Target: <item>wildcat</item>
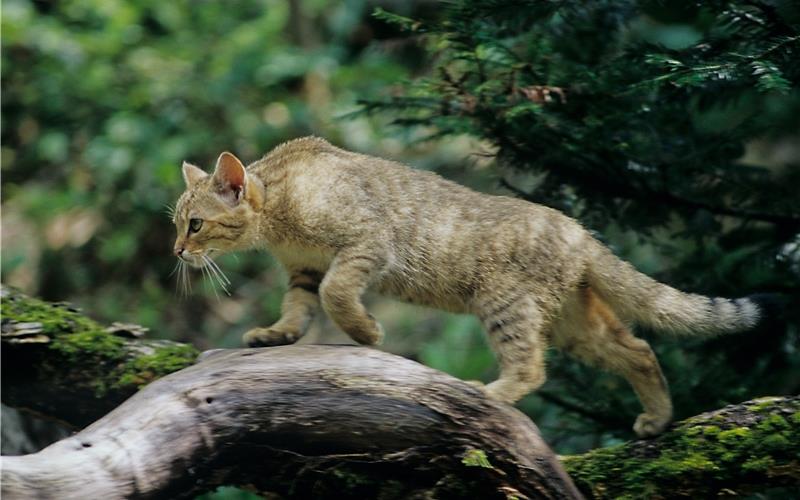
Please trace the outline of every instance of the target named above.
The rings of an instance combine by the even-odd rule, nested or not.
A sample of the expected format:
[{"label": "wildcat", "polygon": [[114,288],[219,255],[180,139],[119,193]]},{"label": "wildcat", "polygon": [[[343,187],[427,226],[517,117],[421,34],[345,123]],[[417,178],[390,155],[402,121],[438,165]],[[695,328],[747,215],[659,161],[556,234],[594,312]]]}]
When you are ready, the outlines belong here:
[{"label": "wildcat", "polygon": [[695,335],[734,332],[753,328],[764,314],[754,299],[723,299],[683,293],[637,272],[631,265],[617,258],[573,219],[553,209],[509,197],[484,195],[428,172],[415,170],[398,163],[347,151],[316,137],[306,137],[282,144],[246,168],[232,153],[221,153],[213,175],[185,162],[182,171],[187,188],[177,202],[174,219],[178,234],[174,249],[176,256],[195,267],[214,266],[209,257],[223,252],[256,248],[269,250],[289,274],[289,288],[282,302],[280,321],[269,327],[252,329],[243,336],[249,346],[289,345],[302,337],[320,304],[329,317],[359,344],[380,344],[384,334],[380,326],[360,300],[367,288],[402,300],[454,312],[475,314],[482,321],[500,366],[500,377],[485,387],[490,396],[512,404],[545,382],[544,352],[550,344],[588,363],[614,372],[628,379],[644,408],[633,426],[637,436],[660,434],[672,418],[672,406],[666,382],[652,350],[644,340],[634,337],[627,324],[637,323],[666,332]]}]

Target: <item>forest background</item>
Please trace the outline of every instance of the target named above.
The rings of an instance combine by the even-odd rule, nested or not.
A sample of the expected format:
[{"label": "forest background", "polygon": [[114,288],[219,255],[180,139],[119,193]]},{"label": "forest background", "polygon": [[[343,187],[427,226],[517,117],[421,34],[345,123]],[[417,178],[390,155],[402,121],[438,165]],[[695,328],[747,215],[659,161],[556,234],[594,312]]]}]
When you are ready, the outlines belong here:
[{"label": "forest background", "polygon": [[[229,150],[251,162],[284,140],[314,133],[344,148],[402,161],[486,192],[518,196],[563,210],[576,218],[640,270],[687,291],[726,297],[768,292],[796,298],[800,293],[800,42],[800,7],[788,1],[673,2],[669,1],[519,2],[480,0],[467,2],[328,0],[189,2],[98,0],[42,1],[4,0],[2,22],[2,282],[47,300],[68,300],[99,320],[140,323],[154,336],[192,343],[200,349],[239,346],[242,332],[277,320],[286,277],[267,253],[234,254],[218,259],[231,281],[229,296],[195,275],[193,294],[179,297],[171,250],[175,231],[165,211],[183,189],[179,166],[184,159],[210,170],[219,152]],[[654,346],[672,390],[678,418],[764,395],[797,394],[800,389],[797,310],[790,311],[780,324],[757,334],[712,339],[672,338],[641,332]],[[519,403],[558,453],[574,453],[631,439],[630,425],[640,408],[626,382],[550,351],[548,384]],[[370,296],[367,305],[388,331],[385,349],[466,379],[492,380],[497,370],[477,320]],[[342,343],[350,340],[322,317],[302,342]]]}]

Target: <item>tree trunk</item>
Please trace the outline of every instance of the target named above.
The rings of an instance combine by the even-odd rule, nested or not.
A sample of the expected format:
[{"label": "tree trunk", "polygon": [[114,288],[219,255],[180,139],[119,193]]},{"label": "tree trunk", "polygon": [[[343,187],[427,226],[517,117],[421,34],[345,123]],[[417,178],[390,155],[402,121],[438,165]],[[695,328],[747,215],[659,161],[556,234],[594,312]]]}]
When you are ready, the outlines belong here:
[{"label": "tree trunk", "polygon": [[221,485],[247,486],[259,492],[291,498],[576,498],[580,495],[529,419],[510,406],[488,399],[481,390],[445,374],[391,354],[356,346],[289,346],[272,348],[213,351],[196,365],[155,381],[90,427],[35,454],[3,459],[2,492],[5,499],[52,498],[188,498]]}]

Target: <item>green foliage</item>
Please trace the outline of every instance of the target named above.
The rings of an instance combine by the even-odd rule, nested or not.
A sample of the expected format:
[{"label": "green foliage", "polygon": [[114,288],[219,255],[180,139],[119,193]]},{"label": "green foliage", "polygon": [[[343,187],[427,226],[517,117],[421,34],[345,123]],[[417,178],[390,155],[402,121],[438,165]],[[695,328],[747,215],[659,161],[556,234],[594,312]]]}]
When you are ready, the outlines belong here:
[{"label": "green foliage", "polygon": [[74,0],[52,3],[11,0],[3,3],[2,29],[3,99],[2,161],[4,230],[2,279],[49,300],[71,299],[105,321],[123,320],[143,324],[159,335],[208,345],[234,347],[247,327],[268,325],[277,318],[284,281],[265,254],[248,254],[220,261],[239,292],[235,300],[217,299],[210,287],[195,284],[193,295],[183,302],[177,297],[171,250],[176,232],[165,210],[184,189],[179,166],[184,159],[210,170],[221,151],[229,150],[251,162],[282,141],[313,132],[346,146],[364,150],[383,140],[366,119],[336,125],[333,118],[352,109],[356,97],[369,94],[405,76],[405,66],[371,46],[371,8],[362,0],[304,2],[297,13],[288,2],[249,0],[226,2],[127,2],[116,0]]},{"label": "green foliage", "polygon": [[[384,99],[364,99],[362,112],[393,117],[397,126],[423,126],[429,137],[473,136],[495,153],[494,175],[512,194],[560,209],[580,219],[619,254],[649,274],[685,290],[716,296],[740,296],[758,292],[776,292],[795,299],[800,296],[800,205],[796,191],[800,181],[800,151],[796,148],[800,107],[800,8],[791,1],[749,2],[730,0],[690,4],[675,1],[515,2],[504,0],[466,0],[447,4],[439,17],[409,19],[376,11],[376,17],[402,27],[426,46],[434,63],[429,74],[413,81],[403,92]],[[763,333],[709,340],[653,341],[675,397],[679,417],[763,394],[796,393],[798,363],[795,348],[799,334],[797,308],[790,308],[785,318],[773,317]],[[575,449],[597,445],[580,437],[596,432],[605,444],[629,435],[629,426],[639,409],[630,389],[624,382],[553,355],[542,396],[522,402],[555,445]],[[563,411],[546,409],[555,402]]]},{"label": "green foliage", "polygon": [[[711,247],[692,251],[694,261],[741,249],[735,264],[737,270],[771,256],[770,271],[743,276],[745,290],[779,286],[797,291],[797,272],[788,283],[774,276],[783,270],[774,258],[782,245],[792,242],[800,223],[800,209],[793,189],[800,175],[793,164],[772,166],[740,161],[744,149],[754,139],[783,137],[797,131],[795,114],[800,107],[800,72],[794,62],[800,46],[796,8],[783,1],[773,4],[727,1],[691,7],[680,4],[627,1],[528,3],[481,0],[451,3],[443,19],[424,23],[429,48],[438,58],[433,77],[418,79],[403,96],[365,103],[367,111],[381,110],[400,115],[398,123],[434,125],[437,135],[472,134],[495,145],[500,163],[513,173],[540,174],[535,192],[520,188],[522,195],[566,210],[602,230],[609,220],[647,235],[667,226],[672,234]],[[714,281],[703,285],[707,290],[743,291]],[[721,111],[730,122],[722,127],[709,125]],[[398,22],[383,11],[377,17]],[[697,277],[689,284],[702,288]],[[411,30],[411,20],[399,24]],[[504,181],[515,187],[510,175]],[[740,115],[731,124],[730,115]]]},{"label": "green foliage", "polygon": [[427,339],[424,344],[418,347],[420,361],[427,365],[444,371],[462,379],[476,379],[489,381],[496,371],[494,357],[485,342],[480,324],[477,319],[471,316],[458,315],[452,318],[442,325],[435,337]]}]

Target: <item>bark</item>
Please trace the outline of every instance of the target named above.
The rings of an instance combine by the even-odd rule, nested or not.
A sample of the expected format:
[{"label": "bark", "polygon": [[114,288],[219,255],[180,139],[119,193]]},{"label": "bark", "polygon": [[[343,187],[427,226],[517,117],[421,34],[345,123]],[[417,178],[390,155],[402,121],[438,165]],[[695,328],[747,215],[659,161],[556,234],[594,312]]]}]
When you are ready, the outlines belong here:
[{"label": "bark", "polygon": [[577,498],[577,491],[529,419],[512,407],[488,399],[482,391],[457,379],[404,358],[366,348],[351,346],[289,346],[270,348],[213,351],[198,364],[155,381],[100,420],[74,436],[58,442],[36,454],[3,458],[2,496],[8,499],[49,498],[189,498],[222,485],[246,486],[263,494],[292,498]]}]

